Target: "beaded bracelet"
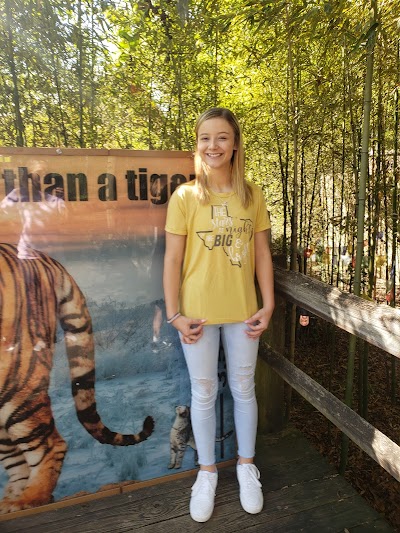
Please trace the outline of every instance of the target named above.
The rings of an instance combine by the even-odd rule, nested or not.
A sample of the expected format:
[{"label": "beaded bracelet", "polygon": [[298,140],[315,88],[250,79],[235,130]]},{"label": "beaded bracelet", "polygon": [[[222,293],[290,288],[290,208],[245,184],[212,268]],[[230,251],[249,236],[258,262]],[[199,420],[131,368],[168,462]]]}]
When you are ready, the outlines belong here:
[{"label": "beaded bracelet", "polygon": [[176,314],[166,321],[169,325],[170,324],[179,317],[182,315],[180,314],[182,313],[178,312]]}]

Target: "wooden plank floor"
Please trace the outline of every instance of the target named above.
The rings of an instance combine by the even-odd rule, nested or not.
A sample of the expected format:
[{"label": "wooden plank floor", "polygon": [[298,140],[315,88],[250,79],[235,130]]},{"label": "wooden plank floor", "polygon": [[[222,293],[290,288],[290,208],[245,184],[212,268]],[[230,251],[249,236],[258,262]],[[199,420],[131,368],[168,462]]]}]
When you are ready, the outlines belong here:
[{"label": "wooden plank floor", "polygon": [[227,532],[231,533],[236,531],[283,533],[299,532],[312,533],[343,533],[395,532],[384,519],[366,503],[350,485],[314,450],[300,433],[292,429],[288,429],[281,433],[259,437],[257,445],[257,463],[261,471],[265,497],[264,511],[258,515],[249,515],[242,510],[240,505],[234,465],[220,469],[215,511],[209,522],[202,524],[193,522],[188,513],[190,490],[195,474],[167,481],[120,494],[62,508],[0,522],[0,533],[85,533],[128,532],[137,531],[145,533]]}]

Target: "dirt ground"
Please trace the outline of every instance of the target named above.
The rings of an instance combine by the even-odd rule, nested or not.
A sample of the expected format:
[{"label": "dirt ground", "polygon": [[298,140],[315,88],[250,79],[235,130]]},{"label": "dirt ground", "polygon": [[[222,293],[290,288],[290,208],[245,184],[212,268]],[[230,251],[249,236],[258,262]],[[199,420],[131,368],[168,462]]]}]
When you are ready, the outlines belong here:
[{"label": "dirt ground", "polygon": [[[349,335],[313,316],[308,327],[298,326],[295,364],[302,370],[340,399],[344,399],[347,368],[347,358]],[[400,533],[400,484],[355,444],[350,441],[349,454],[345,477],[358,492]],[[395,442],[400,445],[400,360],[396,362],[397,382],[395,388],[395,399],[393,403],[391,391],[392,356],[370,345],[368,359],[368,413],[366,417],[369,422]],[[302,397],[293,391],[290,421],[298,427],[319,451],[338,469],[340,461],[341,432]],[[354,382],[353,409],[359,413],[359,373],[360,355],[364,350],[364,342],[358,341]]]}]

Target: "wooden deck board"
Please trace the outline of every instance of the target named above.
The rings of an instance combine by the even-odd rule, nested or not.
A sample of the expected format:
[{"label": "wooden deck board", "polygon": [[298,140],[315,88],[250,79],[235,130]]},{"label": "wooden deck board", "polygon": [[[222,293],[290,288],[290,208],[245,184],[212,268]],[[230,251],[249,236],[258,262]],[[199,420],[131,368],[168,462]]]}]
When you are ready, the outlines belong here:
[{"label": "wooden deck board", "polygon": [[192,521],[188,513],[190,490],[195,475],[176,479],[169,479],[162,483],[84,503],[12,519],[0,522],[0,533],[109,533],[120,533],[136,531],[147,533],[215,532],[284,533],[298,532],[313,533],[338,533],[347,530],[351,533],[389,533],[394,531],[380,515],[370,507],[344,479],[314,450],[300,433],[290,428],[279,434],[259,437],[257,445],[257,463],[261,471],[265,497],[264,511],[257,515],[250,515],[241,510],[234,465],[220,470],[215,510],[211,520],[205,524],[198,524]]}]

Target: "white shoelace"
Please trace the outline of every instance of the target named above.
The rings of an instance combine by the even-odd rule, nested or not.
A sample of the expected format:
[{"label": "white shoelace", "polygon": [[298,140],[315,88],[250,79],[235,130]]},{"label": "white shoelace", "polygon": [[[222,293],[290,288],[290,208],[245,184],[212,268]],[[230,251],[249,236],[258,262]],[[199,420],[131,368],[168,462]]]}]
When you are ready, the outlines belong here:
[{"label": "white shoelace", "polygon": [[204,472],[199,472],[197,479],[195,483],[192,488],[192,492],[196,495],[202,493],[209,493],[213,495],[215,495],[215,489],[213,485],[211,480],[211,476],[208,473]]},{"label": "white shoelace", "polygon": [[241,468],[241,472],[246,476],[243,481],[245,482],[248,488],[254,487],[254,486],[258,487],[262,487],[262,486],[259,480],[260,476],[260,472],[259,471],[255,465],[239,465],[244,468]]}]

